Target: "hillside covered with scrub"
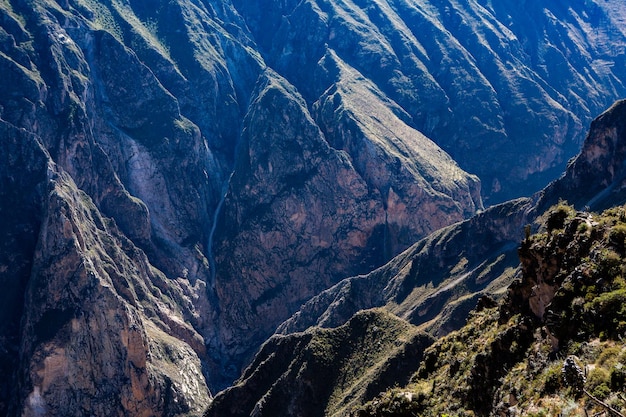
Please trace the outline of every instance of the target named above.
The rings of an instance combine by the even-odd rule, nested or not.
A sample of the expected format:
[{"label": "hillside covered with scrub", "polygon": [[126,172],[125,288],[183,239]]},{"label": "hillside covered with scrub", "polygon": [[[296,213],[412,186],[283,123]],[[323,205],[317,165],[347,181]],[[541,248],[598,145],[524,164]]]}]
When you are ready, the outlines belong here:
[{"label": "hillside covered with scrub", "polygon": [[609,209],[600,214],[577,211],[564,202],[549,210],[542,218],[539,232],[524,239],[519,250],[522,274],[509,288],[506,297],[499,303],[484,297],[470,316],[465,326],[434,343],[425,353],[422,363],[407,385],[388,390],[353,412],[352,416],[426,416],[455,415],[462,416],[539,416],[624,415],[626,411],[626,346],[623,339],[626,335],[626,206]]}]

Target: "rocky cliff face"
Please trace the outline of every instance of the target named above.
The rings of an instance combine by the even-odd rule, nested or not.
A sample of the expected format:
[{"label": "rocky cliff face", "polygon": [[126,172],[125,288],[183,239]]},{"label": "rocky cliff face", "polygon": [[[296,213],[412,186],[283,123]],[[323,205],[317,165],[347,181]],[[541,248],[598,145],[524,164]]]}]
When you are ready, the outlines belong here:
[{"label": "rocky cliff face", "polygon": [[[143,253],[118,231],[113,221],[102,217],[88,196],[81,192],[67,176],[50,170],[48,197],[44,202],[44,213],[29,280],[26,287],[22,319],[20,351],[21,367],[18,372],[19,398],[23,415],[82,415],[89,413],[112,415],[198,414],[209,398],[199,356],[205,356],[205,348],[202,338],[187,321],[179,303],[189,299],[176,283],[170,283],[164,275],[152,267]],[[66,280],[58,281],[57,276],[65,276]]]},{"label": "rocky cliff face", "polygon": [[[602,196],[602,204],[615,206],[623,197],[605,176],[612,175],[612,167],[623,167],[623,157],[620,151],[626,139],[621,127],[626,109],[625,102],[618,102],[594,121],[581,153],[562,177],[532,199],[522,199],[493,207],[468,220],[435,232],[372,273],[344,280],[310,300],[295,315],[280,326],[277,335],[266,344],[235,386],[217,396],[206,415],[248,415],[253,402],[262,416],[265,397],[274,398],[274,390],[283,383],[287,373],[269,374],[264,367],[276,355],[283,362],[297,361],[308,350],[301,345],[290,347],[287,354],[279,349],[280,340],[299,340],[307,335],[348,327],[364,308],[378,307],[442,338],[426,351],[423,361],[407,384],[399,381],[407,375],[397,371],[398,381],[388,380],[388,389],[362,407],[355,401],[342,411],[343,415],[372,416],[464,414],[470,412],[480,415],[522,415],[539,410],[556,414],[562,409],[606,408],[605,398],[617,412],[626,406],[619,394],[624,385],[621,369],[625,355],[620,339],[625,329],[623,302],[624,243],[626,212],[619,205],[601,214],[579,211],[562,202],[546,211],[540,208],[556,197],[578,199],[581,195]],[[583,357],[596,371],[586,385],[588,400],[585,407],[577,393],[561,375],[561,358],[571,354]],[[359,352],[351,338],[331,352]],[[294,389],[290,402],[296,404],[308,397],[306,392]],[[307,383],[310,388],[327,386],[327,378],[320,376]],[[333,400],[319,399],[328,408],[316,415],[334,415]],[[600,160],[605,170],[598,168],[598,177],[590,176],[590,167]],[[413,369],[416,364],[404,358],[402,368]],[[238,408],[244,395],[250,403],[246,408]],[[531,222],[541,232],[531,237]],[[583,177],[588,188],[581,189],[576,186]],[[266,375],[269,380],[258,383],[259,375]],[[570,190],[571,194],[558,194],[555,190]],[[360,382],[367,385],[367,376]]]},{"label": "rocky cliff face", "polygon": [[[36,134],[3,122],[3,169],[7,169],[2,191],[3,230],[7,237],[2,266],[3,299],[2,352],[0,363],[5,380],[2,385],[0,407],[2,415],[126,415],[181,414],[198,415],[210,397],[204,378],[200,359],[206,352],[202,337],[192,328],[188,305],[198,289],[169,280],[151,265],[143,252],[121,233],[114,220],[102,216],[89,196],[78,189],[71,177],[53,162]],[[14,175],[26,169],[30,176]]]},{"label": "rocky cliff face", "polygon": [[[336,83],[352,76],[346,67],[374,83],[385,96],[403,109],[405,122],[432,138],[468,171],[482,178],[484,195],[491,204],[533,193],[564,169],[567,159],[577,153],[588,122],[603,110],[624,91],[623,61],[625,40],[621,22],[621,7],[615,2],[578,2],[566,5],[546,5],[542,2],[442,1],[411,2],[401,1],[348,2],[320,0],[307,2],[292,1],[270,6],[270,2],[235,2],[257,42],[266,62],[296,86],[310,102],[323,101]],[[332,137],[334,128],[326,132]]]},{"label": "rocky cliff face", "polygon": [[[501,151],[520,139],[509,127],[534,114],[532,137],[521,146],[522,172],[505,179],[477,170],[489,185],[482,195],[495,201],[509,194],[492,184],[510,187],[530,172],[542,172],[567,154],[581,122],[621,91],[620,60],[624,34],[616,29],[615,21],[595,3],[545,11],[544,26],[565,41],[548,48],[546,39],[534,40],[521,19],[518,32],[505,28],[505,10],[489,5],[383,3],[303,2],[270,3],[217,0],[159,2],[92,0],[12,0],[0,3],[0,149],[0,228],[5,238],[0,245],[0,319],[0,369],[7,378],[0,382],[0,413],[32,415],[198,414],[210,391],[230,384],[255,349],[306,300],[347,276],[366,273],[435,230],[464,219],[482,209],[480,181],[467,161],[481,161],[475,168],[517,159]],[[472,44],[461,42],[470,28],[484,27]],[[509,68],[502,77],[484,76],[489,68]],[[574,70],[556,74],[554,69],[570,65]],[[477,159],[486,142],[495,145]],[[536,75],[539,67],[554,77]],[[565,63],[551,56],[573,58]],[[572,87],[565,92],[557,80]]]},{"label": "rocky cliff face", "polygon": [[580,209],[585,208],[599,210],[621,204],[625,201],[626,173],[624,162],[626,158],[625,137],[626,101],[617,102],[593,122],[580,154],[572,160],[565,174],[560,178],[552,183],[541,195],[539,210],[555,203],[558,196],[567,196],[567,200]]},{"label": "rocky cliff face", "polygon": [[[2,6],[3,68],[8,77],[2,89],[2,214],[9,239],[3,251],[2,280],[8,290],[3,314],[8,320],[2,332],[4,381],[2,387],[2,410],[12,415],[54,415],[197,414],[210,398],[200,357],[206,361],[206,345],[197,330],[211,317],[205,283],[208,272],[202,252],[192,244],[202,239],[208,227],[211,185],[205,170],[212,158],[198,130],[180,114],[179,104],[135,53],[117,39],[125,32],[104,30],[102,26],[112,21],[99,21],[92,10],[83,4],[29,2]],[[182,166],[188,174],[180,179],[174,174]]]},{"label": "rocky cliff face", "polygon": [[[235,350],[250,349],[274,331],[278,318],[286,319],[306,300],[344,277],[367,272],[407,245],[412,237],[422,235],[467,214],[459,212],[459,207],[475,207],[476,183],[474,178],[465,176],[450,158],[442,154],[428,162],[428,169],[420,170],[411,157],[423,158],[436,150],[436,145],[416,132],[405,131],[389,137],[405,148],[399,152],[387,144],[383,133],[357,139],[361,143],[353,145],[358,155],[353,156],[330,146],[306,109],[305,103],[286,82],[269,75],[255,89],[249,112],[246,116],[235,168],[219,219],[215,237],[216,292],[223,305],[229,306],[222,316],[223,342]],[[434,189],[424,177],[428,175],[440,176],[444,171],[459,180],[443,193]],[[455,201],[448,196],[461,192],[466,201]],[[367,182],[372,177],[378,182],[377,187]],[[374,114],[385,115],[384,108]],[[358,167],[362,163],[365,175]]]}]

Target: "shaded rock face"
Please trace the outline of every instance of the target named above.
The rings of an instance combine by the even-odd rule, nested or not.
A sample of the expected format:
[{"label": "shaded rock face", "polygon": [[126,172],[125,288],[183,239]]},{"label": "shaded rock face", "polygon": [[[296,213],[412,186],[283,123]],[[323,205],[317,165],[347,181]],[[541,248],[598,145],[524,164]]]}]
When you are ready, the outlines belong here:
[{"label": "shaded rock face", "polygon": [[556,203],[558,196],[566,195],[568,201],[580,209],[587,207],[595,210],[599,210],[621,204],[626,200],[626,171],[624,163],[626,159],[626,100],[617,102],[593,122],[580,154],[571,162],[565,174],[548,186],[541,195],[539,207],[545,209],[552,204]]},{"label": "shaded rock face", "polygon": [[[434,140],[468,171],[476,174],[483,180],[483,194],[490,204],[534,193],[563,170],[567,160],[577,152],[584,136],[585,126],[624,92],[624,32],[622,28],[623,6],[616,2],[577,2],[568,6],[538,2],[444,1],[411,2],[403,1],[359,1],[350,3],[322,0],[302,2],[235,2],[257,42],[265,61],[297,87],[309,101],[314,102],[351,75],[341,68],[345,66],[375,84],[384,97],[403,108],[405,122]],[[341,67],[322,65],[331,54]]]},{"label": "shaded rock face", "polygon": [[[552,13],[575,26],[569,16],[577,13],[576,26],[608,29],[568,49],[574,57],[582,48],[591,51],[580,62],[585,82],[589,92],[572,98],[518,64],[519,45],[531,35],[514,37],[491,18],[505,12],[488,7],[480,10],[492,25],[504,52],[511,41],[506,89],[480,72],[493,64],[451,36],[457,17],[446,15],[446,6],[374,3],[287,2],[281,3],[176,0],[168,2],[69,0],[5,1],[0,7],[0,198],[0,282],[3,286],[0,332],[0,371],[8,377],[0,381],[0,414],[23,415],[158,415],[197,414],[212,390],[229,384],[257,347],[306,300],[344,277],[368,272],[435,230],[464,219],[482,208],[480,180],[457,165],[453,151],[463,156],[461,165],[483,176],[490,185],[485,194],[495,202],[508,194],[493,190],[495,179],[509,187],[529,172],[545,172],[576,139],[576,128],[603,101],[621,92],[618,60],[623,34],[612,30],[612,19],[587,18],[581,11]],[[537,167],[503,180],[477,168],[496,166],[491,158],[507,146],[503,138],[518,140],[525,153],[539,148]],[[530,114],[539,114],[537,135],[527,142],[509,133],[508,127]],[[552,135],[554,125],[562,126],[555,145],[534,146]],[[478,9],[456,5],[450,9],[475,18]],[[500,97],[515,97],[520,111],[509,109]],[[558,79],[575,86],[577,71]],[[547,54],[541,65],[556,65]]]},{"label": "shaded rock face", "polygon": [[[1,182],[0,191],[0,214],[4,220],[0,222],[0,227],[3,237],[0,252],[0,280],[3,290],[0,295],[3,308],[0,311],[0,371],[6,378],[0,389],[0,413],[6,416],[9,400],[17,395],[18,391],[15,380],[9,377],[17,370],[16,360],[19,356],[20,322],[24,309],[24,292],[33,261],[32,257],[37,243],[37,237],[41,222],[41,212],[45,194],[46,156],[44,151],[30,135],[3,121],[0,157]],[[21,169],[23,174],[14,175]]]}]

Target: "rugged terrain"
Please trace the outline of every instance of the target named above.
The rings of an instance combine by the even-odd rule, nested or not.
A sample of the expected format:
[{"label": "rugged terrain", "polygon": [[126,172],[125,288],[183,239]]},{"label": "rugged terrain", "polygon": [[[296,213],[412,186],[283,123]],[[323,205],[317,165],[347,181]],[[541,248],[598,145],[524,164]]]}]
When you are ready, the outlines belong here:
[{"label": "rugged terrain", "polygon": [[[407,383],[411,374],[416,370],[406,366],[407,359],[419,364],[424,351],[433,341],[432,337],[404,321],[382,310],[360,311],[344,325],[333,329],[321,329],[313,328],[306,332],[283,336],[274,336],[265,343],[237,385],[228,389],[216,398],[206,416],[280,415],[345,415],[353,408],[391,385]],[[259,391],[265,392],[261,400],[257,396]]]},{"label": "rugged terrain", "polygon": [[[594,121],[581,153],[569,166],[565,174],[532,199],[520,200],[492,208],[469,220],[447,228],[423,239],[391,262],[368,275],[347,279],[308,302],[297,314],[278,328],[283,334],[269,340],[235,386],[219,394],[205,415],[337,415],[372,416],[451,415],[583,415],[584,410],[625,410],[623,367],[626,353],[622,340],[626,326],[624,291],[626,216],[623,177],[623,156],[620,151],[626,142],[626,101],[620,101]],[[351,355],[379,361],[376,367],[397,369],[387,390],[377,396],[373,391],[341,392],[337,396],[317,398],[318,408],[304,402],[308,393],[294,388],[290,399],[270,406],[265,400],[276,398],[276,392],[298,367],[298,361],[310,349],[295,344],[288,353],[278,351],[282,340],[296,340],[351,327],[356,317],[363,317],[363,309],[381,307],[378,311],[406,320],[406,330],[396,335],[399,346],[355,343],[359,338],[346,340],[338,350],[348,349]],[[410,335],[426,330],[443,336],[425,351],[397,357],[391,354],[398,349],[411,350]],[[561,376],[576,367],[563,360],[573,354],[577,366],[586,365],[587,380],[575,382]],[[570,190],[570,195],[586,212],[561,202],[544,210],[558,190]],[[362,386],[378,381],[376,372],[365,376],[345,376],[341,384]],[[314,392],[328,386],[328,379],[321,375],[307,379],[307,387]],[[272,366],[273,374],[263,370],[273,356],[293,367]],[[600,214],[589,212],[594,205],[614,207]],[[485,219],[498,220],[498,228],[490,229]],[[586,181],[584,190],[574,186],[581,177]],[[513,230],[509,238],[493,230]],[[340,369],[350,361],[341,362],[334,369]],[[337,410],[336,403],[350,405]],[[244,395],[247,400],[245,407],[240,399]],[[531,236],[533,226],[539,232]]]},{"label": "rugged terrain", "polygon": [[522,276],[511,285],[504,300],[497,307],[493,300],[482,302],[463,328],[438,341],[426,351],[420,368],[405,387],[388,391],[364,406],[354,410],[354,416],[453,415],[465,416],[474,415],[622,415],[626,410],[626,398],[622,395],[626,386],[624,333],[626,329],[624,239],[626,228],[626,207],[619,206],[600,213],[579,212],[561,203],[548,212],[541,232],[524,240],[519,250]]},{"label": "rugged terrain", "polygon": [[626,100],[618,102],[594,120],[580,153],[571,162],[563,175],[531,198],[514,200],[490,208],[466,221],[444,228],[423,239],[385,265],[369,274],[348,278],[311,299],[293,316],[280,325],[277,332],[284,333],[304,330],[311,326],[330,327],[340,325],[359,310],[385,306],[390,311],[418,325],[424,325],[436,334],[443,334],[454,327],[457,308],[461,321],[482,294],[500,295],[516,275],[519,262],[517,251],[519,243],[526,233],[538,227],[536,223],[548,208],[562,200],[570,202],[579,210],[601,210],[626,203]]},{"label": "rugged terrain", "polygon": [[[437,1],[417,3],[398,0],[388,2],[179,0],[154,2],[106,0],[1,0],[0,5],[0,223],[3,239],[0,245],[0,370],[0,415],[199,415],[215,391],[231,384],[262,343],[305,302],[345,278],[369,273],[432,232],[441,231],[421,242],[422,259],[382,294],[398,298],[395,314],[433,319],[431,330],[450,331],[450,321],[435,321],[450,292],[461,295],[448,307],[468,312],[475,291],[503,289],[491,278],[508,274],[516,261],[510,255],[529,200],[517,200],[472,216],[490,204],[533,192],[557,175],[578,149],[589,120],[624,93],[624,7],[618,0],[546,6],[540,2]],[[465,261],[454,258],[454,243],[483,229],[493,242],[476,240]],[[437,295],[414,290],[428,271],[442,271],[433,281],[443,285]],[[608,189],[597,201],[620,190],[619,165],[605,171]],[[347,307],[344,322],[361,308],[388,304],[385,297]],[[405,254],[389,265],[406,272],[409,259]],[[415,300],[433,300],[430,311],[414,310]],[[469,276],[468,293],[454,289]],[[471,217],[459,230],[445,227]],[[498,219],[498,215],[513,214],[510,224]],[[293,329],[318,321],[313,315]]]}]

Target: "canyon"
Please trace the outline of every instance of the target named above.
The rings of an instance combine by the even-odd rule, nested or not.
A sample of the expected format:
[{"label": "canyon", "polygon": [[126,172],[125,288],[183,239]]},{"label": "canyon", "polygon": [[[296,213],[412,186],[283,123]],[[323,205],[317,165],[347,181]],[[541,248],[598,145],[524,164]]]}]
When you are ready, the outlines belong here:
[{"label": "canyon", "polygon": [[[590,121],[625,93],[626,8],[617,0],[545,5],[538,1],[313,1],[172,0],[147,3],[137,0],[6,0],[0,3],[0,229],[0,373],[0,415],[201,415],[217,392],[232,385],[271,334],[300,332],[312,325],[341,326],[360,310],[396,303],[392,310],[363,316],[388,323],[390,333],[404,326],[387,313],[432,323],[426,330],[438,337],[458,327],[481,293],[502,292],[518,264],[514,252],[526,221],[560,196],[599,208],[622,189],[619,142],[601,141],[567,164],[580,150]],[[571,180],[558,182],[528,199],[567,169]],[[421,291],[422,279],[431,279],[436,291]],[[416,332],[414,339],[421,348],[431,336]]]}]

